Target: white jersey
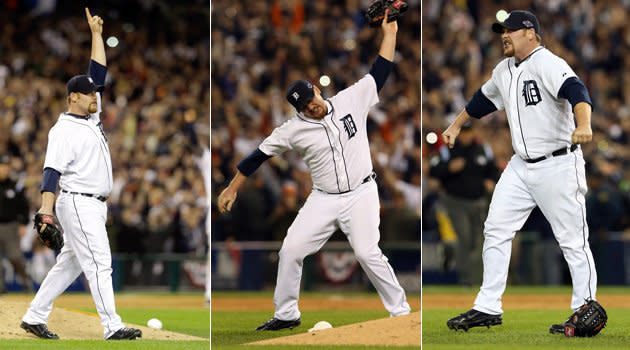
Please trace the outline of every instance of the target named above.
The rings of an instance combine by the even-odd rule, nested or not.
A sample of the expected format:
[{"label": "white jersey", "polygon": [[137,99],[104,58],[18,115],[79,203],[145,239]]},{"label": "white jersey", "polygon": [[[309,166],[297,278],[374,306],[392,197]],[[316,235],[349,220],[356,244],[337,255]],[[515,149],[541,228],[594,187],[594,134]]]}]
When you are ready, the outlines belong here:
[{"label": "white jersey", "polygon": [[481,88],[482,93],[493,103],[498,110],[505,110],[510,128],[513,148],[516,154],[523,159],[533,159],[550,154],[554,151],[571,145],[571,138],[575,125],[571,104],[565,98],[558,98],[558,93],[566,79],[577,76],[569,65],[562,59],[540,45],[533,50],[531,54],[517,66],[514,57],[506,58],[497,65],[493,71],[492,76]]},{"label": "white jersey", "polygon": [[298,151],[309,168],[314,188],[329,193],[342,193],[356,189],[372,171],[372,165],[366,127],[366,122],[369,109],[378,102],[378,94],[375,79],[369,73],[356,83],[340,92],[326,101],[328,112],[322,120],[311,119],[299,114],[274,130],[272,134],[260,144],[259,149],[268,156],[276,156],[290,149]]},{"label": "white jersey", "polygon": [[45,160],[44,168],[52,168],[61,173],[59,184],[61,189],[72,192],[86,193],[108,197],[113,187],[112,165],[111,157],[106,137],[100,124],[101,100],[101,95],[97,92],[97,112],[89,115],[87,119],[65,113],[60,114],[57,122],[51,129],[48,135],[48,142]]}]

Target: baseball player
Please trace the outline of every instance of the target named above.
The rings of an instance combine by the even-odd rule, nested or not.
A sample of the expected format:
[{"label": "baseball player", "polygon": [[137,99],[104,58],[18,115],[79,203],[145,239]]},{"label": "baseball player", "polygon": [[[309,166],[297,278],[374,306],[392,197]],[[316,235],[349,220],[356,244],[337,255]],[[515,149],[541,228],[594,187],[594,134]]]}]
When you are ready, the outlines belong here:
[{"label": "baseball player", "polygon": [[24,259],[20,246],[20,232],[21,226],[28,223],[29,210],[29,203],[24,186],[22,181],[15,181],[11,176],[11,157],[3,154],[0,158],[0,294],[7,293],[4,277],[4,269],[1,262],[4,254],[14,268],[16,273],[21,277],[23,290],[29,292],[33,291],[31,279],[27,273]]},{"label": "baseball player", "polygon": [[[211,172],[211,153],[209,148],[200,144],[194,128],[194,122],[196,118],[196,112],[192,109],[190,109],[185,112],[184,117],[186,124],[186,130],[189,135],[193,149],[193,159],[200,171],[203,177],[206,194],[207,208],[210,208],[211,204],[210,190],[212,185]],[[206,275],[206,281],[204,297],[205,297],[205,305],[210,307],[211,299],[211,291],[210,284],[211,280],[210,257],[210,249],[208,249]],[[205,226],[208,244],[211,242],[210,235],[211,229],[211,217],[209,209],[206,216]]]},{"label": "baseball player", "polygon": [[[589,244],[585,213],[585,164],[579,144],[591,141],[591,101],[587,89],[566,62],[541,45],[540,29],[538,19],[530,12],[517,10],[511,12],[505,20],[493,24],[492,31],[501,34],[503,52],[506,57],[495,68],[490,79],[477,91],[457,118],[443,133],[443,141],[452,148],[462,126],[470,117],[479,118],[497,110],[505,110],[510,128],[513,148],[515,152],[501,176],[494,191],[484,228],[483,261],[484,268],[482,285],[471,310],[449,320],[446,325],[454,330],[480,326],[494,326],[502,323],[502,295],[505,290],[512,243],[516,231],[520,230],[533,208],[538,206],[549,222],[569,267],[573,283],[571,309],[576,310],[587,301],[595,300],[597,276]],[[564,324],[551,325],[551,332],[564,332]]]},{"label": "baseball player", "polygon": [[85,12],[92,36],[91,58],[88,75],[74,76],[67,84],[68,111],[60,115],[57,122],[49,132],[43,179],[41,188],[42,204],[39,213],[52,215],[58,181],[60,190],[55,207],[59,221],[64,229],[64,244],[55,264],[48,273],[25,315],[20,326],[28,332],[45,339],[60,339],[57,335],[48,330],[46,324],[55,299],[83,272],[89,282],[90,289],[104,330],[104,338],[108,340],[134,339],[142,335],[141,330],[125,327],[116,311],[112,283],[111,253],[105,223],[107,216],[106,201],[112,189],[112,162],[106,136],[101,125],[100,117],[103,86],[107,70],[104,46],[102,37],[103,21],[99,16],[92,16],[86,7]]},{"label": "baseball player", "polygon": [[379,199],[372,166],[366,127],[367,116],[370,108],[378,102],[378,94],[393,66],[397,27],[397,23],[384,20],[381,26],[384,35],[379,53],[369,73],[353,85],[328,99],[323,99],[319,88],[304,80],[299,80],[291,84],[286,95],[287,99],[296,109],[297,115],[276,129],[249,155],[237,165],[238,171],[229,185],[218,197],[219,211],[223,213],[230,210],[236,198],[239,186],[266,160],[291,149],[299,152],[309,168],[313,184],[312,191],[290,227],[279,252],[278,276],[274,296],[275,314],[270,320],[259,326],[256,330],[277,330],[301,325],[298,302],[303,260],[306,256],[317,252],[338,228],[346,234],[359,262],[379,294],[385,307],[393,317],[411,312],[403,289],[399,284],[392,268],[378,246],[379,236]]}]

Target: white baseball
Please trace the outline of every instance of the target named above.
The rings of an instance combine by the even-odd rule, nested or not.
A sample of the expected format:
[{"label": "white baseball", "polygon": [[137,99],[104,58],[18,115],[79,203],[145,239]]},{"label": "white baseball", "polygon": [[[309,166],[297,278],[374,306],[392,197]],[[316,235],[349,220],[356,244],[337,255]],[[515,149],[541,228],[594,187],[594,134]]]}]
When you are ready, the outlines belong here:
[{"label": "white baseball", "polygon": [[427,143],[431,144],[435,144],[437,142],[438,138],[437,134],[434,132],[430,132],[426,135],[426,139]]},{"label": "white baseball", "polygon": [[149,328],[158,329],[162,329],[162,323],[159,319],[153,318],[149,320],[148,319],[147,325]]},{"label": "white baseball", "polygon": [[329,322],[325,321],[318,321],[312,328],[307,331],[309,332],[321,330],[333,328],[331,324]]},{"label": "white baseball", "polygon": [[496,13],[496,19],[500,22],[504,22],[507,18],[509,16],[508,12],[502,9]]}]

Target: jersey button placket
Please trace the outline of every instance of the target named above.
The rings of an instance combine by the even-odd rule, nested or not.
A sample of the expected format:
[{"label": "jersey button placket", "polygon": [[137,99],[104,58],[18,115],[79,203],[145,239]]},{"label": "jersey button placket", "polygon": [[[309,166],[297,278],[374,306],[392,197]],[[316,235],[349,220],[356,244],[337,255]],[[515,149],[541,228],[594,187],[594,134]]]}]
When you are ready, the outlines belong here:
[{"label": "jersey button placket", "polygon": [[331,132],[333,136],[333,142],[335,164],[337,165],[337,174],[341,192],[349,190],[347,187],[347,180],[345,170],[344,160],[342,156],[342,148],[340,142],[340,132],[338,128],[334,125],[332,125],[334,116],[334,114],[331,114],[330,117],[325,119],[326,126]]}]

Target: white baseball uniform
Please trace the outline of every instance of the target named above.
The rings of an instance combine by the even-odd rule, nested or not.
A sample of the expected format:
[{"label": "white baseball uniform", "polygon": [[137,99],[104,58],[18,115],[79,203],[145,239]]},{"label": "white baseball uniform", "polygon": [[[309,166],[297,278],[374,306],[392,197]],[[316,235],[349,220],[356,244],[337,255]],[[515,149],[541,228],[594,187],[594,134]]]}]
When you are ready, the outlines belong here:
[{"label": "white baseball uniform", "polygon": [[[202,175],[206,192],[207,208],[207,212],[205,224],[208,243],[209,245],[211,241],[210,237],[211,231],[211,217],[210,213],[211,203],[211,199],[210,192],[212,183],[211,174],[211,152],[207,147],[203,147],[203,153],[199,156],[194,155],[193,158]],[[207,269],[206,273],[205,300],[210,301],[211,286],[210,251],[209,248],[208,253]]]},{"label": "white baseball uniform", "polygon": [[111,252],[105,225],[107,217],[107,206],[104,200],[110,195],[113,185],[111,156],[105,134],[100,123],[101,95],[97,93],[98,111],[85,118],[67,113],[60,114],[57,123],[50,129],[44,168],[53,168],[61,174],[59,182],[60,192],[56,202],[56,214],[64,231],[64,246],[58,256],[56,263],[48,273],[23,319],[27,324],[46,324],[55,299],[83,272],[88,280],[90,288],[104,331],[105,340],[124,326],[120,317],[116,312],[112,282]]},{"label": "white baseball uniform", "polygon": [[497,108],[506,112],[515,153],[508,164],[495,188],[484,230],[483,260],[484,264],[483,283],[474,304],[474,309],[491,314],[502,314],[501,296],[505,290],[512,243],[516,231],[520,230],[534,207],[538,206],[549,222],[569,267],[573,283],[572,309],[578,309],[586,300],[595,299],[597,276],[588,238],[584,195],[587,190],[585,175],[585,164],[580,146],[572,145],[571,140],[575,125],[571,104],[566,99],[558,98],[559,91],[566,79],[577,76],[566,62],[540,45],[525,59],[516,66],[514,57],[504,59],[495,68],[490,79],[482,86],[481,91]]},{"label": "white baseball uniform", "polygon": [[313,190],[290,227],[279,254],[278,276],[274,295],[275,317],[281,320],[294,320],[300,317],[297,303],[299,294],[303,260],[306,256],[317,252],[337,229],[341,229],[347,236],[357,259],[379,294],[386,309],[394,316],[410,313],[404,290],[399,284],[392,268],[378,246],[379,238],[379,198],[373,175],[366,124],[369,109],[378,102],[377,86],[372,75],[368,74],[356,83],[325,101],[328,113],[322,120],[311,119],[299,114],[274,130],[259,146],[260,151],[269,156],[279,155],[290,149],[298,151],[309,168],[313,184]]}]

